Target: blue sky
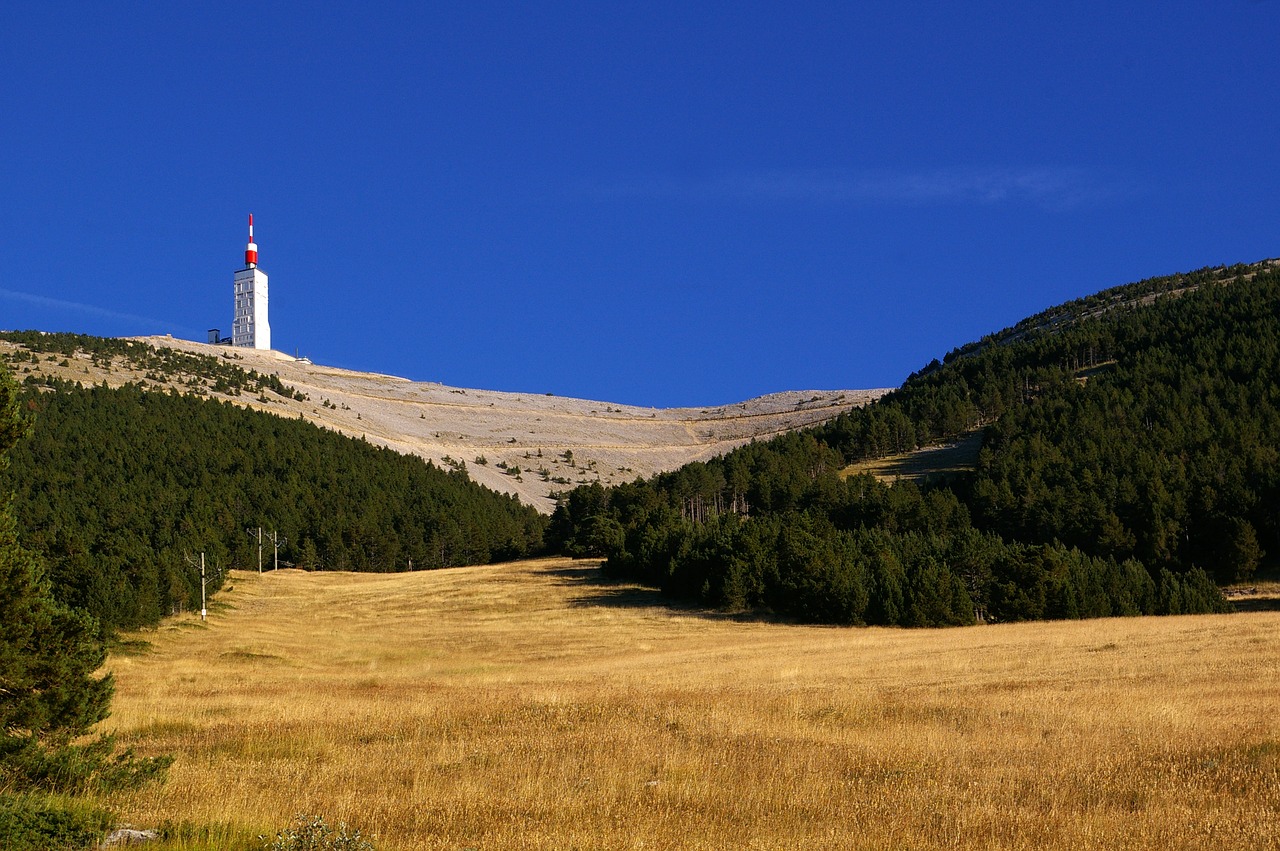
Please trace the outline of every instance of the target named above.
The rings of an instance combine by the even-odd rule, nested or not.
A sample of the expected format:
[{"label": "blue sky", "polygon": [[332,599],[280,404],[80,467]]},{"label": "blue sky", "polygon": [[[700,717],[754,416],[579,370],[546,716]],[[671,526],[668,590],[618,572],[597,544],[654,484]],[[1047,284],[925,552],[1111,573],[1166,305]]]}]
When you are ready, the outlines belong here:
[{"label": "blue sky", "polygon": [[460,385],[661,406],[719,404],[779,390],[894,386],[935,356],[1066,299],[1153,275],[1279,256],[1280,8],[1275,2],[1029,3],[790,2],[496,3],[469,1],[362,4],[6,4],[0,24],[0,327],[122,335],[162,333],[202,340],[208,327],[231,328],[231,275],[243,262],[246,214],[253,212],[262,268],[270,275],[273,345],[326,363]]}]

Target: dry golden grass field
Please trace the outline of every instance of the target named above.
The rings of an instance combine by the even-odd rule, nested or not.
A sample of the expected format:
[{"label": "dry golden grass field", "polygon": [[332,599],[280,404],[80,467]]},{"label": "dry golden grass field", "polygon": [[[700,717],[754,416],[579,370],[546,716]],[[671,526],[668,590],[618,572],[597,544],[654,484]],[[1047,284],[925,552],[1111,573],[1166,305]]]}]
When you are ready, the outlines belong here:
[{"label": "dry golden grass field", "polygon": [[649,591],[600,579],[593,563],[543,560],[497,566],[390,575],[237,573],[207,623],[179,619],[143,636],[151,649],[110,659],[119,686],[110,725],[141,752],[176,755],[168,784],[109,799],[137,827],[170,826],[169,848],[250,848],[303,812],[345,821],[376,837],[378,849],[993,848],[1280,849],[1280,612],[916,630],[820,628],[742,621],[690,609],[668,609]]}]

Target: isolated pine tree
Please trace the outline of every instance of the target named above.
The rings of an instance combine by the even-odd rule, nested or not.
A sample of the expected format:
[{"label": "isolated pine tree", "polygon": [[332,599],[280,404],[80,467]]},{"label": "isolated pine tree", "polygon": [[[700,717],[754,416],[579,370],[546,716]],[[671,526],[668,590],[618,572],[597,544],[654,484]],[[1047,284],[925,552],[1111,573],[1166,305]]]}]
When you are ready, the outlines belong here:
[{"label": "isolated pine tree", "polygon": [[[9,495],[0,496],[0,787],[74,785],[85,777],[85,758],[105,756],[111,749],[109,744],[88,750],[71,744],[107,715],[113,686],[110,676],[94,676],[106,656],[96,623],[90,616],[64,607],[53,599],[37,558],[20,546]],[[8,452],[25,433],[25,423],[20,411],[17,386],[6,372],[0,372],[0,469],[7,461]]]}]

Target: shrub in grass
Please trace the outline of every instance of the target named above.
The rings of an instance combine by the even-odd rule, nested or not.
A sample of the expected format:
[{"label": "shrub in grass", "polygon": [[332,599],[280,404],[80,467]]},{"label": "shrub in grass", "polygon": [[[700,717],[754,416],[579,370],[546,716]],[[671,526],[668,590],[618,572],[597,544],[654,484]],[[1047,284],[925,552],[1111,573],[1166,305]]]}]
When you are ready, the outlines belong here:
[{"label": "shrub in grass", "polygon": [[279,832],[272,841],[263,835],[265,851],[374,851],[375,846],[366,840],[358,829],[352,829],[344,822],[339,822],[336,829],[328,825],[321,815],[301,815],[296,818],[294,825]]},{"label": "shrub in grass", "polygon": [[7,851],[60,851],[93,847],[111,826],[112,817],[110,813],[90,806],[81,801],[42,795],[0,795],[0,840]]}]

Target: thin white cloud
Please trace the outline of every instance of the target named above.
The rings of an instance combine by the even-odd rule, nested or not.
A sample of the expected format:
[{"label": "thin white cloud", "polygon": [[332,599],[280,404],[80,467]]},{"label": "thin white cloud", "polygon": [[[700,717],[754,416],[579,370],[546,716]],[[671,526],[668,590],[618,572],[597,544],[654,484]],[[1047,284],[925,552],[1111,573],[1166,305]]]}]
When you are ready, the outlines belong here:
[{"label": "thin white cloud", "polygon": [[925,171],[781,170],[723,175],[714,179],[683,181],[665,176],[612,187],[619,194],[677,197],[689,200],[713,200],[776,201],[873,205],[990,205],[1006,203],[1028,203],[1052,209],[1065,209],[1103,200],[1122,192],[1119,186],[1105,183],[1083,168],[1038,167],[1034,168],[956,168]]},{"label": "thin white cloud", "polygon": [[117,311],[82,302],[77,302],[0,288],[0,297],[51,310],[86,314],[106,319],[144,325],[153,329],[175,330],[190,332],[190,330],[162,320]]}]

